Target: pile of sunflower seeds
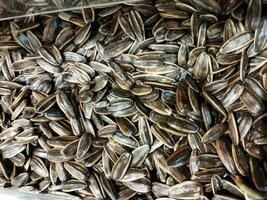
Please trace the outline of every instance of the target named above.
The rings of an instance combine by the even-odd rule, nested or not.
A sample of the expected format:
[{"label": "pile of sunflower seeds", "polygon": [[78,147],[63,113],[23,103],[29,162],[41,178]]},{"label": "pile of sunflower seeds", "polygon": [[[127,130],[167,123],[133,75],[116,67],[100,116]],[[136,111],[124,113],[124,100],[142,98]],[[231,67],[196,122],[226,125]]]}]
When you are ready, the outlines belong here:
[{"label": "pile of sunflower seeds", "polygon": [[11,187],[23,192],[42,193],[52,196],[75,200],[84,199],[109,199],[113,200],[140,199],[157,200],[193,199],[206,200],[267,199],[267,112],[266,108],[267,96],[267,0],[143,0],[138,2],[122,4],[110,7],[94,8],[17,19],[9,22],[2,23],[0,29],[0,65],[0,186],[6,188]]}]

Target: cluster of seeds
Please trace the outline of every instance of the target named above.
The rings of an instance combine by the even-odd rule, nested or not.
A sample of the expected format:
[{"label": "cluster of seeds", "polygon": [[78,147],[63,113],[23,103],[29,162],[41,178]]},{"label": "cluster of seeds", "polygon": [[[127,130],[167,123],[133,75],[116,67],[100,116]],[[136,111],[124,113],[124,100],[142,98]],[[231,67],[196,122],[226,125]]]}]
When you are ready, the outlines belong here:
[{"label": "cluster of seeds", "polygon": [[[75,200],[104,199],[118,200],[135,199],[161,200],[190,199],[208,200],[267,199],[267,112],[266,108],[267,96],[267,0],[141,0],[133,2],[98,8],[89,8],[17,19],[7,22],[1,22],[0,35],[0,186],[6,188],[11,187],[23,192],[42,193],[55,197]],[[34,0],[32,5],[42,7],[47,0]],[[55,5],[60,6],[64,0],[54,0]]]}]

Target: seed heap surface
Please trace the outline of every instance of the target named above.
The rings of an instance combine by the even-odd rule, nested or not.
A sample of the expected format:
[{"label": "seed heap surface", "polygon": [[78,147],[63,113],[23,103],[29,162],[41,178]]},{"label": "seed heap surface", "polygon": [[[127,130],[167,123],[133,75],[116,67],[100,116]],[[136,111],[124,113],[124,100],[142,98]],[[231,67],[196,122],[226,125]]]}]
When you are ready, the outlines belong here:
[{"label": "seed heap surface", "polygon": [[[47,194],[51,196],[75,200],[82,199],[107,199],[116,200],[137,199],[160,200],[197,199],[202,200],[267,199],[267,113],[266,109],[267,93],[267,0],[143,0],[135,2],[116,5],[111,7],[91,8],[24,18],[2,23],[0,33],[0,187],[11,187],[24,192]],[[43,6],[46,0],[36,1],[32,6]],[[53,0],[56,6],[61,6],[63,0]]]}]

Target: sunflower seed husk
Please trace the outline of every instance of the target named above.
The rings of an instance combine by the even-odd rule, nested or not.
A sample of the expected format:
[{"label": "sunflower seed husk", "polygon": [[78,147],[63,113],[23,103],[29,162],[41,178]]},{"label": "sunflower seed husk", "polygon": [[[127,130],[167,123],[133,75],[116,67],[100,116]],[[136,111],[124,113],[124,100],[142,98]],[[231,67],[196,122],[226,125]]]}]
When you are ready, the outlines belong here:
[{"label": "sunflower seed husk", "polygon": [[69,161],[64,163],[64,167],[72,176],[72,177],[82,181],[86,181],[88,178],[90,174],[88,169],[83,165],[72,161]]},{"label": "sunflower seed husk", "polygon": [[116,162],[113,167],[112,172],[112,178],[115,180],[121,180],[127,172],[129,166],[131,161],[132,155],[128,153],[126,153],[122,155]]}]

